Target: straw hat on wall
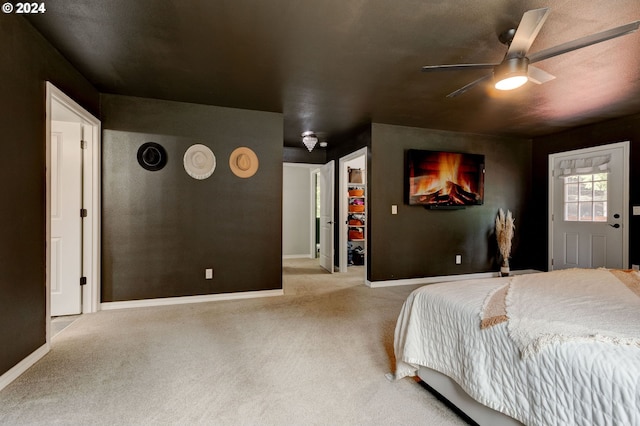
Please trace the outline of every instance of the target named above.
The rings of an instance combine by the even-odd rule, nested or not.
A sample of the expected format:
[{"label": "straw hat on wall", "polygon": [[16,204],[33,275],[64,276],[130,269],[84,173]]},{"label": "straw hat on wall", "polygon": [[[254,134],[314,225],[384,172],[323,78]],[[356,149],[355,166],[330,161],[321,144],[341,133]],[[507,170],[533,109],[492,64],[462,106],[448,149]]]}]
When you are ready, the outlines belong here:
[{"label": "straw hat on wall", "polygon": [[257,172],[259,164],[258,158],[254,151],[247,147],[239,147],[232,152],[229,159],[229,165],[233,173],[237,176],[243,178],[248,178],[252,176]]}]

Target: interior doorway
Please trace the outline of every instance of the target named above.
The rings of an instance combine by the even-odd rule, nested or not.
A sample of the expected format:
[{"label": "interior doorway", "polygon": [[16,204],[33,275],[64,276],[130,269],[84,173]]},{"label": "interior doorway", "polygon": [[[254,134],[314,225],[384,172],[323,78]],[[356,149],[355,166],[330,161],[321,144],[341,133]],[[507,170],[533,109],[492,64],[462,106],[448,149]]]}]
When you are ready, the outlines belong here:
[{"label": "interior doorway", "polygon": [[316,174],[317,164],[297,163],[283,163],[283,178],[282,249],[283,259],[300,258],[318,258],[317,234],[316,227],[319,222],[313,217],[316,209]]},{"label": "interior doorway", "polygon": [[48,81],[46,87],[46,283],[47,305],[46,325],[47,343],[51,340],[51,316],[56,315],[70,315],[95,312],[99,309],[100,183],[100,121]]},{"label": "interior doorway", "polygon": [[366,277],[366,243],[368,236],[368,212],[366,170],[367,148],[363,148],[341,158],[339,162],[339,183],[338,187],[339,195],[339,214],[338,218],[339,227],[338,238],[339,254],[339,272],[347,272],[349,267],[357,267],[362,269],[363,281]]}]

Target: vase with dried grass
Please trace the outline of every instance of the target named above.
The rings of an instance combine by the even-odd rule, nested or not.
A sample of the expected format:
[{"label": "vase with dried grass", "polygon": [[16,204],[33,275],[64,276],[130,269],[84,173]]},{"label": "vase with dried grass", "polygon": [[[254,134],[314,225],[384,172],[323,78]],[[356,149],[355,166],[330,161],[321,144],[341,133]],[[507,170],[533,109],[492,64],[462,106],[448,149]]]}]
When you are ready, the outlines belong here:
[{"label": "vase with dried grass", "polygon": [[500,209],[495,221],[495,229],[498,247],[500,254],[502,257],[502,264],[500,270],[500,276],[509,276],[510,272],[509,261],[513,237],[515,229],[514,219],[511,212],[508,209],[506,214]]}]

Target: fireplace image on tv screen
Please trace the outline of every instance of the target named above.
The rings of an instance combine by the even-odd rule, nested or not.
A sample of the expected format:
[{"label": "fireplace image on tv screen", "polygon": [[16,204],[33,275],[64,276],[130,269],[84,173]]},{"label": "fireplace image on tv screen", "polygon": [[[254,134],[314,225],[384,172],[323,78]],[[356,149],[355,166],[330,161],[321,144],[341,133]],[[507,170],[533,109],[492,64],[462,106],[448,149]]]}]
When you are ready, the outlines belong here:
[{"label": "fireplace image on tv screen", "polygon": [[438,151],[414,150],[407,150],[406,185],[408,204],[435,208],[442,207],[460,207],[483,204],[484,192],[484,156],[476,154],[458,153]]}]

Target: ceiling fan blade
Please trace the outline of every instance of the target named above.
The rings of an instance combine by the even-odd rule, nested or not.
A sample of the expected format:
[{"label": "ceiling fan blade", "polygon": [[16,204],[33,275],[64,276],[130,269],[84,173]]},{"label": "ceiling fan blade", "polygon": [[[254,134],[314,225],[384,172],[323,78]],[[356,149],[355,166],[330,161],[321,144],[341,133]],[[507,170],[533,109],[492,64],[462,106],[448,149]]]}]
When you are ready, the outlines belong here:
[{"label": "ceiling fan blade", "polygon": [[440,65],[422,66],[422,72],[441,71],[459,70],[476,69],[491,69],[498,65],[498,63],[483,63],[481,64],[458,64],[444,65]]},{"label": "ceiling fan blade", "polygon": [[608,30],[590,35],[537,52],[528,56],[530,64],[531,63],[537,62],[575,50],[635,32],[640,26],[640,21],[634,21],[634,22]]},{"label": "ceiling fan blade", "polygon": [[531,82],[538,84],[542,84],[547,82],[556,78],[555,76],[539,68],[532,66],[528,66],[528,77]]},{"label": "ceiling fan blade", "polygon": [[451,93],[446,96],[449,98],[453,98],[458,96],[466,92],[473,87],[482,82],[492,77],[493,74],[489,74],[476,80]]},{"label": "ceiling fan blade", "polygon": [[506,56],[507,58],[518,57],[525,57],[528,51],[538,34],[547,17],[549,12],[549,8],[542,8],[540,9],[530,10],[524,13],[512,41],[511,42]]}]

